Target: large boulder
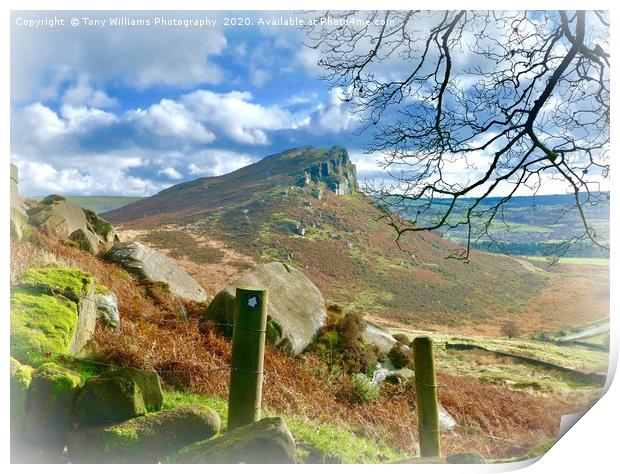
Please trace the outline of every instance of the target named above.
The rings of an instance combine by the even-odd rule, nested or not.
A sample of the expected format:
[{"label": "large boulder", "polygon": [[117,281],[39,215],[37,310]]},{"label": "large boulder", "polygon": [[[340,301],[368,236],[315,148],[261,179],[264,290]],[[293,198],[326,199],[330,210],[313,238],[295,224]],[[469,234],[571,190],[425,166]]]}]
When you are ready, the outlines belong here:
[{"label": "large boulder", "polygon": [[32,206],[28,211],[28,219],[29,223],[50,235],[56,236],[60,239],[74,242],[79,248],[94,254],[98,253],[101,246],[106,247],[118,239],[112,225],[99,217],[94,211],[83,208],[58,195],[50,195]]},{"label": "large boulder", "polygon": [[27,209],[28,211],[28,206],[19,194],[18,183],[18,169],[13,163],[10,166],[10,230],[11,238],[17,240],[21,239],[23,230],[28,220]]},{"label": "large boulder", "polygon": [[134,418],[117,424],[76,430],[72,435],[68,444],[69,457],[73,463],[155,463],[162,462],[166,456],[175,452],[184,447],[196,442],[209,439],[219,432],[221,425],[220,417],[214,410],[200,405],[190,405]]},{"label": "large boulder", "polygon": [[281,418],[276,417],[272,418],[266,418],[255,423],[236,428],[227,432],[223,436],[204,442],[197,443],[182,450],[173,460],[178,463],[227,464],[245,463],[250,464],[290,464],[296,462],[296,447],[295,442],[285,422]]},{"label": "large boulder", "polygon": [[362,338],[364,342],[377,346],[383,353],[387,354],[394,346],[398,341],[386,330],[377,325],[368,322],[365,329],[362,333]]},{"label": "large boulder", "polygon": [[81,426],[91,426],[117,422],[143,415],[147,413],[142,394],[138,385],[133,380],[121,378],[112,378],[108,379],[97,377],[93,377],[86,382],[75,403],[72,417],[74,424]]},{"label": "large boulder", "polygon": [[142,394],[145,406],[148,411],[155,411],[160,410],[163,404],[163,394],[160,377],[155,370],[144,370],[131,367],[124,367],[105,372],[99,375],[100,378],[108,379],[117,378],[122,378],[132,380],[138,385]]},{"label": "large boulder", "polygon": [[165,283],[171,293],[184,299],[202,302],[207,299],[207,292],[188,274],[171,259],[138,241],[117,243],[107,252],[107,259],[121,266],[138,277],[142,281],[146,283]]},{"label": "large boulder", "polygon": [[234,323],[235,293],[237,287],[269,289],[268,310],[267,341],[291,354],[299,354],[308,346],[324,323],[326,318],[326,308],[324,299],[320,291],[303,273],[289,265],[278,262],[273,262],[261,266],[240,278],[219,292],[210,304],[201,321],[202,325],[210,321],[222,324],[230,324]]},{"label": "large boulder", "polygon": [[45,446],[58,452],[63,452],[68,434],[71,429],[71,415],[73,404],[81,384],[80,378],[77,373],[53,363],[44,363],[33,374],[27,397],[27,407],[25,421],[25,434],[28,441],[39,446]]},{"label": "large boulder", "polygon": [[26,271],[19,286],[13,288],[11,294],[11,354],[19,360],[36,366],[50,356],[66,354],[81,355],[94,332],[96,321],[96,310],[94,296],[94,281],[91,275],[78,269],[64,268],[32,268]]},{"label": "large boulder", "polygon": [[108,371],[87,381],[84,386],[76,401],[73,413],[73,421],[81,426],[90,426],[121,421],[145,414],[150,411],[158,411],[163,405],[163,394],[160,379],[156,372],[126,367]]}]

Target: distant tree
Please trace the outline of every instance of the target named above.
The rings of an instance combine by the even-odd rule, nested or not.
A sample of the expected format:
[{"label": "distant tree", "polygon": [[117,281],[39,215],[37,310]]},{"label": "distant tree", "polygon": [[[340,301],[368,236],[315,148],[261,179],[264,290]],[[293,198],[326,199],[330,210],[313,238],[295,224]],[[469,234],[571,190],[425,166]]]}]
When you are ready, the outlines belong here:
[{"label": "distant tree", "polygon": [[[536,194],[544,178],[562,181],[575,200],[557,214],[558,219],[569,212],[577,212],[583,227],[555,248],[555,254],[571,247],[597,247],[607,252],[608,244],[588,220],[587,206],[606,205],[610,195],[598,192],[609,171],[609,13],[596,11],[519,11],[347,11],[319,13],[307,28],[307,46],[320,51],[325,81],[342,89],[342,97],[361,121],[360,131],[371,132],[366,152],[378,152],[388,177],[366,184],[365,191],[377,199],[384,216],[400,237],[407,232],[442,230],[459,227],[468,230],[464,245],[452,256],[468,260],[472,243],[494,239],[488,232],[493,221],[503,222],[503,205],[513,196],[524,191]],[[502,195],[492,201],[483,198]]]},{"label": "distant tree", "polygon": [[520,330],[516,322],[512,320],[511,320],[504,322],[501,328],[502,334],[510,339],[512,339],[512,338],[520,335]]}]

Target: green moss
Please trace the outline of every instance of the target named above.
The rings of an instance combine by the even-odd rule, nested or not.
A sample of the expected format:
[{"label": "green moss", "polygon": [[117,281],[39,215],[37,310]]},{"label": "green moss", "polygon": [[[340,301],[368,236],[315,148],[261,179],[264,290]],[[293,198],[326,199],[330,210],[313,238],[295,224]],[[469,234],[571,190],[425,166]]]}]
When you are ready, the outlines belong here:
[{"label": "green moss", "polygon": [[127,444],[132,445],[139,440],[138,434],[137,427],[130,423],[133,420],[129,420],[129,421],[122,424],[112,426],[105,429],[105,431],[110,433],[120,444]]},{"label": "green moss", "polygon": [[11,298],[11,353],[14,357],[22,362],[37,366],[46,360],[49,355],[63,354],[68,351],[77,323],[78,317],[77,304],[62,297],[44,294],[41,290],[32,288],[20,288],[13,291]]},{"label": "green moss", "polygon": [[73,421],[78,423],[82,426],[91,426],[122,421],[134,417],[143,415],[147,413],[142,393],[137,383],[132,380],[120,377],[103,378],[99,376],[90,379],[86,382],[83,389],[76,400],[73,412]]},{"label": "green moss", "polygon": [[33,368],[29,366],[20,364],[16,359],[10,358],[10,409],[11,431],[11,439],[16,440],[22,435],[25,423],[27,403],[27,394],[32,380]]},{"label": "green moss", "polygon": [[25,273],[23,277],[21,286],[39,289],[49,294],[59,294],[74,302],[79,303],[84,294],[88,293],[94,282],[92,275],[78,269],[66,268],[30,268]]},{"label": "green moss", "polygon": [[71,428],[71,413],[74,401],[82,382],[78,374],[55,363],[45,363],[34,372],[28,395],[28,411],[26,417],[26,428],[28,437],[32,442],[43,445],[60,451],[64,447],[66,438]]},{"label": "green moss", "polygon": [[95,288],[94,290],[95,294],[100,294],[98,295],[110,293],[111,291],[109,288],[104,285],[100,284],[96,284]]},{"label": "green moss", "polygon": [[227,402],[221,399],[213,397],[209,397],[202,395],[188,393],[171,390],[164,390],[164,402],[162,407],[164,410],[189,405],[203,405],[216,411],[220,417],[222,422],[222,428],[226,425],[227,421],[228,407]]},{"label": "green moss", "polygon": [[25,391],[29,386],[31,382],[34,369],[28,365],[24,365],[20,364],[17,360],[12,357],[10,359],[10,369],[11,387],[15,386],[21,390],[21,391]]},{"label": "green moss", "polygon": [[72,391],[81,385],[81,378],[78,374],[53,362],[48,362],[41,365],[36,371],[36,377],[45,378],[51,386],[52,393],[56,395],[65,393],[68,391]]},{"label": "green moss", "polygon": [[273,345],[277,344],[282,337],[283,332],[280,324],[276,321],[269,317],[266,326],[266,338],[267,342]]}]

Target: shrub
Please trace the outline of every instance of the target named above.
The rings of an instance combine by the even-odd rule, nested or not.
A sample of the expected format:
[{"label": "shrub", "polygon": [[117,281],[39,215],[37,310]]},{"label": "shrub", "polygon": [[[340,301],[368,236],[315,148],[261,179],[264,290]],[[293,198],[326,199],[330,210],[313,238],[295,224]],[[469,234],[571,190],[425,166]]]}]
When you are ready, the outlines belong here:
[{"label": "shrub", "polygon": [[544,331],[540,331],[536,333],[531,337],[535,340],[543,342],[551,342],[553,338],[546,332]]},{"label": "shrub", "polygon": [[331,313],[333,313],[337,315],[341,315],[345,312],[343,306],[337,303],[329,303],[327,306],[327,311]]},{"label": "shrub", "polygon": [[317,354],[330,366],[337,365],[344,371],[348,373],[364,373],[374,369],[379,361],[385,357],[376,346],[367,344],[361,339],[362,333],[366,327],[366,323],[358,313],[348,313],[343,316],[339,317],[330,311],[325,325],[321,330],[310,350]]},{"label": "shrub", "polygon": [[353,313],[348,313],[343,317],[338,326],[338,331],[341,337],[342,346],[353,348],[357,346],[363,332],[366,328],[366,322],[364,321],[359,313],[351,312]]},{"label": "shrub", "polygon": [[501,328],[502,334],[510,339],[519,335],[520,331],[518,326],[516,322],[512,320],[511,320],[504,322],[504,323]]},{"label": "shrub", "polygon": [[413,364],[413,351],[406,346],[400,343],[396,343],[388,353],[387,355],[391,363],[398,369],[409,366]]},{"label": "shrub", "polygon": [[352,383],[351,394],[352,401],[359,403],[369,403],[374,401],[378,398],[380,391],[380,387],[363,374],[354,374],[351,379]]},{"label": "shrub", "polygon": [[411,345],[411,341],[407,335],[398,333],[400,334],[394,334],[393,337],[399,342],[407,346]]}]

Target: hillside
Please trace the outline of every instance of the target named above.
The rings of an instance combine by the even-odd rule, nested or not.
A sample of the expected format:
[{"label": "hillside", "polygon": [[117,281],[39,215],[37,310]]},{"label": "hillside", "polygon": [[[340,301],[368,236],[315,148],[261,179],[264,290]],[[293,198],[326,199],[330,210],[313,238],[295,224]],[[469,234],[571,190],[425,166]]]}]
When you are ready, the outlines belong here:
[{"label": "hillside", "polygon": [[[141,239],[173,256],[213,295],[233,279],[256,264],[274,260],[286,261],[303,270],[330,301],[365,312],[373,319],[412,324],[419,329],[462,327],[464,332],[498,333],[502,320],[515,319],[529,332],[557,329],[563,325],[578,326],[607,316],[607,273],[605,268],[594,269],[586,279],[581,271],[553,271],[510,257],[475,251],[469,264],[446,258],[455,248],[453,244],[429,233],[405,235],[397,246],[392,230],[379,217],[378,211],[366,197],[355,190],[355,169],[343,148],[318,149],[306,147],[276,154],[227,175],[200,179],[172,187],[156,195],[102,215],[118,227],[121,237]],[[563,294],[568,280],[573,281],[571,294]]]}]

